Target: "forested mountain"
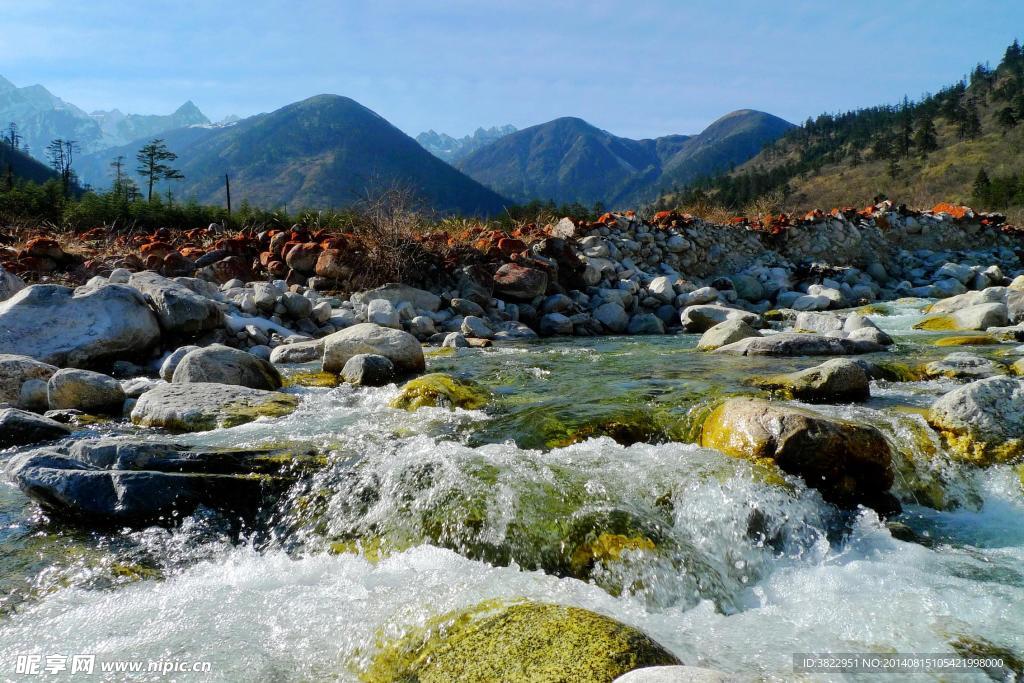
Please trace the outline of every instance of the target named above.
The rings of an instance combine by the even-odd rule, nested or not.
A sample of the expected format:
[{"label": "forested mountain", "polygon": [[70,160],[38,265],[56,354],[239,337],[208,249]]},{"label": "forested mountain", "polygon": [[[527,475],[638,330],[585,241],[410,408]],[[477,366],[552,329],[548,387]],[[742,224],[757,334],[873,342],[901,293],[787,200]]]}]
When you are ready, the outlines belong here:
[{"label": "forested mountain", "polygon": [[659,189],[673,184],[686,183],[704,174],[727,169],[746,160],[792,125],[769,114],[748,110],[741,110],[724,116],[697,136],[673,135],[653,139],[635,140],[615,136],[578,118],[564,117],[510,134],[471,154],[456,165],[467,174],[498,192],[520,202],[538,199],[562,203],[577,202],[588,205],[600,202],[609,206],[626,207],[657,197]]},{"label": "forested mountain", "polygon": [[[222,127],[192,127],[162,134],[168,149],[179,157],[172,164],[184,174],[184,180],[169,185],[175,197],[194,198],[203,203],[224,204],[224,174],[230,175],[233,203],[247,201],[260,207],[335,208],[352,204],[377,189],[400,185],[413,191],[432,208],[446,212],[495,214],[507,204],[504,199],[427,152],[415,141],[374,112],[347,97],[320,95]],[[110,160],[123,155],[129,169],[134,169],[136,152],[148,141],[144,139],[85,157],[77,171],[95,187],[109,185],[113,177]]]},{"label": "forested mountain", "polygon": [[47,166],[11,144],[10,140],[5,136],[10,133],[0,134],[0,187],[7,187],[19,180],[41,183],[57,178],[57,173]]},{"label": "forested mountain", "polygon": [[826,207],[835,205],[866,204],[879,195],[922,206],[941,201],[962,201],[986,209],[1004,209],[1024,204],[1024,52],[1015,40],[996,68],[978,63],[969,76],[917,101],[904,98],[900,104],[874,106],[839,114],[823,114],[788,132],[734,172],[682,186],[660,200],[662,205],[685,204],[705,197],[735,210],[766,194],[789,207]]}]

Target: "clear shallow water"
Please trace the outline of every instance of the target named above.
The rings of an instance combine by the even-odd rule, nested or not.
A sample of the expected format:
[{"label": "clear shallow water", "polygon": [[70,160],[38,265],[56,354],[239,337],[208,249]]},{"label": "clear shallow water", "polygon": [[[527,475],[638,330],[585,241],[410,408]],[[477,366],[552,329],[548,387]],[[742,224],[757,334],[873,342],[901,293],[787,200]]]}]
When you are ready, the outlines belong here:
[{"label": "clear shallow water", "polygon": [[[302,390],[302,409],[287,418],[175,439],[202,445],[259,445],[299,439],[330,452],[330,465],[300,485],[256,526],[239,529],[210,514],[198,514],[173,531],[151,529],[98,534],[46,522],[15,488],[0,487],[3,611],[0,617],[0,671],[11,672],[16,653],[96,653],[100,659],[149,658],[212,660],[215,680],[350,680],[370,657],[377,642],[446,611],[498,597],[525,597],[587,607],[641,627],[687,662],[772,680],[791,680],[794,651],[953,652],[970,642],[1024,653],[1024,494],[1013,469],[969,470],[949,463],[915,411],[952,386],[939,382],[877,383],[869,404],[819,409],[879,426],[897,449],[899,472],[895,489],[905,506],[896,535],[871,512],[839,512],[794,478],[782,480],[749,464],[683,442],[693,414],[709,396],[755,392],[741,382],[748,376],[815,365],[815,359],[737,359],[693,353],[694,336],[653,339],[606,338],[526,345],[432,357],[430,367],[475,378],[497,396],[487,411],[422,410],[411,414],[386,407],[396,390]],[[928,336],[906,332],[919,315],[912,310],[878,320],[900,339],[900,361],[915,363],[951,351],[928,346]],[[655,549],[626,550],[618,560],[581,562],[579,551],[598,531],[653,539]],[[1012,346],[975,348],[988,356]],[[947,509],[932,509],[937,489]]]}]

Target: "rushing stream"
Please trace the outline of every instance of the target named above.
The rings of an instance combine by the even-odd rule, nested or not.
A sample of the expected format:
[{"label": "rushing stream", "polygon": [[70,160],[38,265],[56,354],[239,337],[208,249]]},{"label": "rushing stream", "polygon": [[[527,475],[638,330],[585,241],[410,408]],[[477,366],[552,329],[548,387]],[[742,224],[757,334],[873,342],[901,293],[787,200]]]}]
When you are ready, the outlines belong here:
[{"label": "rushing stream", "polygon": [[[429,356],[428,368],[474,379],[495,394],[484,412],[425,408],[412,413],[387,407],[399,389],[293,389],[304,401],[292,416],[173,439],[180,443],[213,446],[311,444],[329,454],[326,466],[305,478],[258,521],[244,526],[201,512],[172,529],[86,531],[47,520],[13,485],[0,486],[0,669],[8,676],[16,653],[96,654],[99,660],[172,658],[212,662],[202,680],[354,680],[380,642],[443,612],[500,597],[522,597],[587,607],[643,629],[686,662],[769,680],[793,680],[792,655],[798,652],[1024,654],[1024,495],[1017,471],[1008,466],[978,469],[952,464],[920,414],[953,381],[872,382],[872,400],[857,406],[817,406],[819,410],[873,424],[886,433],[897,459],[896,493],[904,513],[884,522],[871,510],[839,511],[798,480],[693,444],[693,424],[710,397],[757,391],[742,381],[752,375],[806,368],[823,359],[736,358],[695,352],[696,335],[539,342]],[[958,350],[931,346],[931,335],[910,330],[920,306],[905,303],[873,319],[898,340],[897,351],[875,355],[913,365]],[[609,557],[593,541],[601,532],[637,541]],[[970,348],[979,355],[1013,354],[1012,344]],[[989,680],[981,673],[955,680]],[[135,431],[123,425],[96,431]]]}]

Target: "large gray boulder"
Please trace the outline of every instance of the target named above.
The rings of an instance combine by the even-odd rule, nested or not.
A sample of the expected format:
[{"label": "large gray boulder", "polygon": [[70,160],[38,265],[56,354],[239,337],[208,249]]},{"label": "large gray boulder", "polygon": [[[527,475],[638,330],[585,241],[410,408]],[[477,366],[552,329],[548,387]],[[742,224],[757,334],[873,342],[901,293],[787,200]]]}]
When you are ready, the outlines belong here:
[{"label": "large gray boulder", "polygon": [[58,285],[32,285],[0,304],[0,353],[25,355],[50,364],[59,366],[90,367],[106,361],[146,356],[160,338],[160,329],[157,319],[140,292],[130,286],[113,284],[89,289],[74,290]]},{"label": "large gray boulder", "polygon": [[1016,378],[998,376],[975,381],[951,391],[940,398],[931,407],[926,419],[943,437],[952,456],[957,459],[982,465],[1016,461],[1024,457],[1024,381]]},{"label": "large gray boulder", "polygon": [[339,373],[350,358],[358,354],[377,354],[387,357],[393,364],[397,372],[401,374],[421,372],[425,369],[425,361],[420,343],[414,336],[401,330],[392,329],[371,323],[361,323],[324,337],[323,370],[327,372]]},{"label": "large gray boulder", "polygon": [[302,363],[322,360],[325,345],[323,339],[317,339],[278,346],[271,352],[270,362],[275,364]]},{"label": "large gray boulder", "polygon": [[713,353],[727,353],[747,356],[756,355],[791,356],[812,355],[846,355],[875,352],[884,350],[885,346],[869,341],[863,341],[813,334],[791,333],[780,333],[759,337],[751,337],[718,348]]},{"label": "large gray boulder", "polygon": [[345,382],[359,386],[383,386],[394,381],[395,377],[395,367],[387,357],[375,354],[357,354],[349,359],[345,364],[342,370],[341,375]]},{"label": "large gray boulder", "polygon": [[680,321],[685,331],[693,333],[703,333],[715,325],[730,320],[742,320],[752,327],[761,327],[761,319],[757,314],[742,310],[716,305],[689,305],[680,312]]},{"label": "large gray boulder", "polygon": [[120,382],[112,377],[100,373],[78,369],[66,368],[58,371],[49,379],[47,387],[48,406],[52,410],[75,409],[91,414],[100,414],[121,415],[126,396]]},{"label": "large gray boulder", "polygon": [[5,448],[61,438],[68,435],[71,430],[65,425],[45,417],[17,409],[0,409],[0,448]]},{"label": "large gray boulder", "polygon": [[1001,327],[1007,325],[1009,318],[1008,308],[1005,303],[982,303],[964,307],[948,313],[931,313],[913,326],[918,329],[933,331],[951,331],[984,330],[990,327]]},{"label": "large gray boulder", "polygon": [[697,349],[703,351],[711,351],[726,345],[751,337],[760,337],[761,333],[749,325],[746,321],[738,319],[724,321],[713,326],[703,333],[697,345]]},{"label": "large gray boulder", "polygon": [[282,387],[282,379],[276,368],[270,363],[247,352],[218,344],[190,351],[181,358],[173,373],[171,381],[175,383],[213,383],[235,385],[257,389],[272,390]]},{"label": "large gray boulder", "polygon": [[29,380],[39,380],[46,382],[59,369],[55,366],[38,361],[28,356],[9,354],[0,354],[0,403],[17,404],[20,398],[22,385]]},{"label": "large gray boulder", "polygon": [[235,426],[263,417],[279,417],[293,412],[299,403],[295,396],[275,391],[267,391],[232,385],[205,383],[172,383],[158,386],[144,393],[137,401],[131,413],[131,419],[135,424],[148,427],[158,427],[177,432],[205,431],[211,429]]},{"label": "large gray boulder", "polygon": [[128,284],[141,292],[155,311],[161,327],[167,333],[177,335],[194,335],[223,325],[224,317],[222,312],[215,302],[195,292],[182,284],[151,271],[144,271],[131,274]]},{"label": "large gray boulder", "polygon": [[700,444],[733,456],[754,459],[771,459],[784,471],[804,478],[808,486],[819,489],[825,499],[843,507],[852,507],[859,503],[891,510],[896,503],[887,493],[894,480],[891,449],[882,433],[874,427],[831,417],[776,401],[738,397],[728,399],[716,407],[708,416],[701,427]]},{"label": "large gray boulder", "polygon": [[595,309],[592,313],[593,318],[600,322],[604,329],[611,333],[619,334],[626,332],[629,324],[630,317],[621,304],[616,302],[608,302],[602,304]]}]

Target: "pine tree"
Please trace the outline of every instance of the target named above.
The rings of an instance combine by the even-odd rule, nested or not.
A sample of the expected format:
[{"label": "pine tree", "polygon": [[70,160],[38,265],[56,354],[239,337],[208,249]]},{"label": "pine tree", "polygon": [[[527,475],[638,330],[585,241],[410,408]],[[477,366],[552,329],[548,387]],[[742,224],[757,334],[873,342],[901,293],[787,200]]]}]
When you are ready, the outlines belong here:
[{"label": "pine tree", "polygon": [[980,205],[986,206],[990,203],[991,185],[990,179],[984,168],[980,168],[974,182],[972,194],[974,203]]},{"label": "pine tree", "polygon": [[937,133],[932,116],[925,114],[919,118],[913,141],[914,146],[923,157],[930,152],[939,149]]},{"label": "pine tree", "polygon": [[152,202],[154,184],[160,180],[175,180],[184,178],[182,173],[164,162],[177,160],[177,155],[169,151],[166,145],[162,139],[156,138],[146,145],[137,153],[136,158],[139,163],[137,173],[147,180],[148,189],[147,201]]},{"label": "pine tree", "polygon": [[1011,107],[1007,106],[1002,108],[997,112],[996,119],[1000,127],[1004,129],[1004,133],[1016,126],[1017,120]]}]

